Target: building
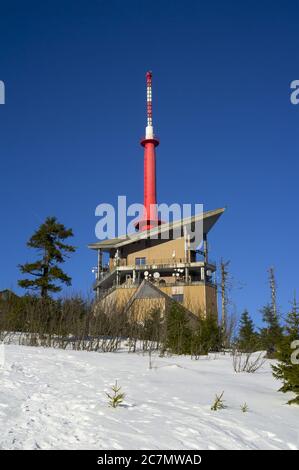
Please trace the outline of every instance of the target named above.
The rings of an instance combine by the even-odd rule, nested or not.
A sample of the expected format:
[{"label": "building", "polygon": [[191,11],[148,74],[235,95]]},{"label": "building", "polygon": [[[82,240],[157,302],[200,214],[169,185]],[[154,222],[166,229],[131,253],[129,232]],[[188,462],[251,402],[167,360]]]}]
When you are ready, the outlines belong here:
[{"label": "building", "polygon": [[[97,278],[94,287],[100,305],[105,309],[110,310],[112,305],[120,311],[130,311],[139,316],[143,316],[151,310],[156,309],[165,310],[168,303],[178,302],[195,316],[217,315],[217,289],[215,279],[216,264],[210,260],[208,250],[208,234],[223,212],[223,208],[205,212],[181,220],[166,222],[161,221],[158,216],[156,194],[156,163],[155,150],[159,143],[153,132],[152,119],[152,75],[149,71],[146,76],[147,84],[147,125],[145,135],[140,144],[144,147],[144,214],[136,225],[136,233],[119,238],[110,239],[90,244],[89,248],[98,252]],[[198,229],[201,233],[201,244],[194,245],[191,239],[193,233]],[[103,259],[108,257],[108,263],[104,264]]]}]

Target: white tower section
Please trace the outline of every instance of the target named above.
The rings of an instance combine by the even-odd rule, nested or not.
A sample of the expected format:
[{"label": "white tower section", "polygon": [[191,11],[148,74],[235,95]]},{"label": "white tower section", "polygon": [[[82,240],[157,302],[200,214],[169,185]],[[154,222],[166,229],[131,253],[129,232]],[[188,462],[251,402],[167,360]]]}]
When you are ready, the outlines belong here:
[{"label": "white tower section", "polygon": [[145,131],[145,138],[148,139],[153,139],[154,137],[153,127],[152,112],[152,74],[151,72],[147,72],[146,76],[147,88],[147,125]]}]

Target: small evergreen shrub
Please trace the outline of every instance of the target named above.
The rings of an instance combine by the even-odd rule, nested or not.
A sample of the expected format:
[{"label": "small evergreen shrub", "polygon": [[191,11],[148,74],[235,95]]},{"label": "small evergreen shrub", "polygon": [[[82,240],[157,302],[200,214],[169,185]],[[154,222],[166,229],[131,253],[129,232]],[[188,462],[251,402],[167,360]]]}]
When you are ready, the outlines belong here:
[{"label": "small evergreen shrub", "polygon": [[110,394],[106,392],[106,394],[108,398],[108,406],[114,408],[116,408],[123,402],[125,395],[122,391],[121,393],[121,387],[118,387],[117,381],[116,381],[114,386],[111,387],[111,389],[113,393]]},{"label": "small evergreen shrub", "polygon": [[241,404],[241,408],[240,406],[242,412],[245,413],[249,411],[249,409],[247,403],[245,402],[242,406]]},{"label": "small evergreen shrub", "polygon": [[211,407],[211,410],[216,411],[226,408],[226,406],[224,404],[224,400],[222,399],[224,392],[224,390],[219,396],[217,395],[216,394],[215,399]]}]

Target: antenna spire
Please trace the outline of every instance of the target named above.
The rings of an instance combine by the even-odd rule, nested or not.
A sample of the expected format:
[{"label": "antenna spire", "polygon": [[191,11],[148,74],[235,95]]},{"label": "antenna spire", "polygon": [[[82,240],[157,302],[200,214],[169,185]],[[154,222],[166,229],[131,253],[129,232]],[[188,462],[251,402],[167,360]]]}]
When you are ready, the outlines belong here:
[{"label": "antenna spire", "polygon": [[146,138],[153,138],[154,136],[153,129],[152,108],[152,73],[153,72],[149,71],[146,74],[146,79],[147,99],[147,121],[146,134]]},{"label": "antenna spire", "polygon": [[147,95],[147,124],[148,126],[152,126],[152,73],[153,72],[149,71],[146,73],[146,77]]},{"label": "antenna spire", "polygon": [[144,148],[144,212],[142,218],[135,224],[136,230],[148,230],[161,224],[162,223],[158,216],[156,194],[156,162],[155,149],[159,144],[159,140],[154,136],[152,114],[152,72],[148,71],[146,75],[147,111],[147,125],[145,131],[145,137],[141,140],[141,144]]}]

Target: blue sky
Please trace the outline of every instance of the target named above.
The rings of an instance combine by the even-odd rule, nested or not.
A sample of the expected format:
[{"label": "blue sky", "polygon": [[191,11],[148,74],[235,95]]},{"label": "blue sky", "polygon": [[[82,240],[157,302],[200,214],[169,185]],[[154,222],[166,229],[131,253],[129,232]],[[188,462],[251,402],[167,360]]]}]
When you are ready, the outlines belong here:
[{"label": "blue sky", "polygon": [[231,294],[239,312],[246,306],[259,322],[259,308],[268,301],[267,268],[273,264],[277,275],[279,304],[284,313],[298,283],[298,141],[299,107],[290,103],[290,81],[299,79],[298,60],[298,3],[278,1],[150,1],[63,1],[11,1],[1,5],[0,28],[0,79],[6,84],[6,104],[0,107],[1,177],[1,258],[0,287],[17,289],[18,265],[35,257],[26,246],[26,241],[46,216],[53,215],[75,231],[74,244],[79,248],[64,267],[73,278],[72,291],[88,292],[93,280],[91,269],[97,257],[87,249],[87,244],[95,240],[95,207],[102,202],[115,203],[118,195],[127,195],[128,202],[142,202],[143,178],[143,151],[139,144],[145,125],[145,71],[151,69],[154,75],[154,125],[161,142],[157,152],[158,182],[158,198],[160,202],[203,203],[206,210],[224,206],[228,209],[210,234],[210,250],[212,259],[229,259],[234,288]]}]

